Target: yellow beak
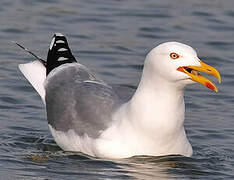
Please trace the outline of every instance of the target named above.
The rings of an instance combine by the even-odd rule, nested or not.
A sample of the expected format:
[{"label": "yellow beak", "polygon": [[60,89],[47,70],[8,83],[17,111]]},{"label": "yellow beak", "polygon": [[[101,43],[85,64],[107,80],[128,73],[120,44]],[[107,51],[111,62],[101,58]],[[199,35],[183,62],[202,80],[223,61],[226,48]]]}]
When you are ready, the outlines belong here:
[{"label": "yellow beak", "polygon": [[208,88],[215,91],[216,92],[218,92],[218,90],[215,84],[200,74],[198,71],[206,73],[211,75],[217,78],[218,82],[221,83],[221,77],[219,72],[218,71],[218,70],[211,66],[204,63],[205,62],[200,61],[201,66],[195,66],[179,67],[177,70],[185,73],[191,77],[190,79],[194,81],[202,84]]}]

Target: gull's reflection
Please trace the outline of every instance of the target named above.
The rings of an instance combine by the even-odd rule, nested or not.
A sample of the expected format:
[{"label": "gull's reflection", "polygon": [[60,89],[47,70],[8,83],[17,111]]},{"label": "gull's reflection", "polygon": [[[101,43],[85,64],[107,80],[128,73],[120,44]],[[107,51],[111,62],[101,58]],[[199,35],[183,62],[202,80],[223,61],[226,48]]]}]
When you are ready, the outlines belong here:
[{"label": "gull's reflection", "polygon": [[196,167],[193,163],[194,163],[194,159],[181,156],[177,155],[172,155],[170,156],[163,156],[159,157],[147,156],[137,156],[130,158],[122,160],[117,161],[124,173],[131,177],[130,179],[144,180],[159,179],[172,179],[185,178],[189,178],[188,176],[192,175],[194,171],[202,173],[202,171]]}]

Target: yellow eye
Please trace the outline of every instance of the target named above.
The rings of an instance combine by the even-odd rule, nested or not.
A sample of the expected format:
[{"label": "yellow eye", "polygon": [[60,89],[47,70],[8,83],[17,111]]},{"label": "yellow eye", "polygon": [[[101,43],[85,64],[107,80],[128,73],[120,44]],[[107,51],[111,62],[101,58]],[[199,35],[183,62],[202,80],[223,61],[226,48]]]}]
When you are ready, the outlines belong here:
[{"label": "yellow eye", "polygon": [[179,55],[176,53],[170,53],[170,57],[173,59],[175,59],[179,58]]}]

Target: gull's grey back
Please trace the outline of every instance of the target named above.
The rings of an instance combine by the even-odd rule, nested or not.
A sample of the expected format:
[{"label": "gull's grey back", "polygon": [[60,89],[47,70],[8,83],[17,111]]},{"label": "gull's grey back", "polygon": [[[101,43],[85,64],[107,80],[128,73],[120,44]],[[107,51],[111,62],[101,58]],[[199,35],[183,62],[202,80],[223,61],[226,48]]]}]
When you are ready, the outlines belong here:
[{"label": "gull's grey back", "polygon": [[113,89],[104,83],[99,79],[91,72],[84,66],[78,63],[68,63],[56,68],[50,73],[45,82],[46,94],[45,101],[46,99],[46,107],[47,111],[48,123],[54,128],[59,131],[67,131],[72,128],[77,134],[81,136],[86,134],[94,138],[98,137],[102,131],[106,129],[111,122],[111,115],[115,109],[119,106],[120,102],[119,98],[116,94]]}]

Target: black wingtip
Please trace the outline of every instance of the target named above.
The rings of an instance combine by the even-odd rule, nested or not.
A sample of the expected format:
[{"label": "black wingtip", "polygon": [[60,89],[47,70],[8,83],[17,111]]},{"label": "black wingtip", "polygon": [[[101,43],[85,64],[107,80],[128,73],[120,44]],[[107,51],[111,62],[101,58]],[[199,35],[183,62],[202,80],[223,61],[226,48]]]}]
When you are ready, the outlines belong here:
[{"label": "black wingtip", "polygon": [[47,75],[55,68],[61,65],[66,63],[70,63],[77,62],[75,58],[72,54],[70,49],[66,38],[63,34],[59,33],[55,33],[53,37],[48,51],[47,60],[46,73]]}]

